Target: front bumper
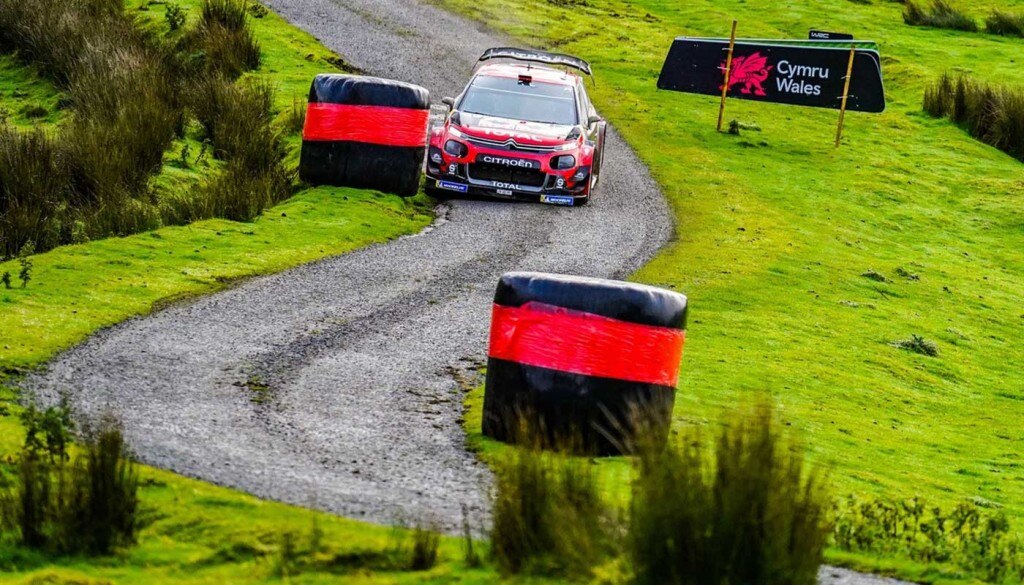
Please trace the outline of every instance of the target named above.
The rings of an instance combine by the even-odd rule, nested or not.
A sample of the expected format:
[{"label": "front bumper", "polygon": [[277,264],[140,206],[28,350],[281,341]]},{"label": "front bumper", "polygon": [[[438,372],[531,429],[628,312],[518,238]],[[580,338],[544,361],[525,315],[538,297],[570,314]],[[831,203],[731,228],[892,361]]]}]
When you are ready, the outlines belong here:
[{"label": "front bumper", "polygon": [[569,206],[577,205],[587,200],[589,193],[589,167],[584,167],[587,178],[571,186],[567,185],[564,177],[554,174],[547,174],[542,184],[521,185],[487,179],[475,178],[467,163],[451,163],[444,168],[428,159],[426,166],[427,187],[448,193],[544,203]]},{"label": "front bumper", "polygon": [[573,193],[567,190],[549,189],[541,191],[527,191],[511,189],[503,189],[490,186],[472,184],[461,178],[448,178],[438,179],[427,175],[427,187],[456,195],[479,196],[520,201],[538,202],[554,205],[572,206],[581,204],[587,200],[587,195],[583,193]]}]

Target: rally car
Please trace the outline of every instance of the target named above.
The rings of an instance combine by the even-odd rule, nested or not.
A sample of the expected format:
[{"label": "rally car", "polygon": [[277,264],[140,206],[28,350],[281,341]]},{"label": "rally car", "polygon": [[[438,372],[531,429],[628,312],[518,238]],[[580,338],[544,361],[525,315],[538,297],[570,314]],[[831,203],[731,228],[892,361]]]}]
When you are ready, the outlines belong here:
[{"label": "rally car", "polygon": [[605,139],[606,123],[596,112],[588,99],[582,74],[591,75],[590,65],[584,60],[567,55],[511,48],[491,48],[481,56],[469,83],[459,96],[442,100],[450,108],[444,122],[431,129],[426,163],[427,189],[431,193],[467,194],[536,201],[559,205],[579,205],[587,203],[598,183]]}]

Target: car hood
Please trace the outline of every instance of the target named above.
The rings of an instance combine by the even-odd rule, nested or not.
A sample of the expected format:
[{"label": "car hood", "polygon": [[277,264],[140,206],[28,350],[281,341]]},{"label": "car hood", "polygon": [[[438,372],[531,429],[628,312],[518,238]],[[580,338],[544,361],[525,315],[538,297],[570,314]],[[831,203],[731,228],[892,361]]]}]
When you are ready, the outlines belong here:
[{"label": "car hood", "polygon": [[460,112],[459,117],[459,129],[469,136],[490,140],[503,140],[511,138],[521,145],[528,146],[556,146],[571,141],[567,137],[576,126],[532,122]]}]

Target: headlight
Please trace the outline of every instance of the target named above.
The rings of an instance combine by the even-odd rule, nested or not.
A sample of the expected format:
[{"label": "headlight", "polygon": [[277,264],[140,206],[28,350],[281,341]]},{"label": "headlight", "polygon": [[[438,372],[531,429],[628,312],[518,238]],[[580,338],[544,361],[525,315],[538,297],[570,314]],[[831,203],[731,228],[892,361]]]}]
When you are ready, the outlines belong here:
[{"label": "headlight", "polygon": [[575,149],[577,146],[577,142],[570,142],[558,146],[554,149],[557,151],[566,151]]},{"label": "headlight", "polygon": [[460,131],[456,128],[452,126],[449,126],[449,134],[457,138],[466,138],[465,134]]},{"label": "headlight", "polygon": [[574,168],[576,164],[576,159],[571,155],[561,155],[563,156],[554,157],[551,162],[552,167],[558,170],[568,170]]},{"label": "headlight", "polygon": [[448,140],[444,146],[444,151],[449,154],[456,157],[463,157],[467,152],[467,147],[463,144],[454,140]]}]

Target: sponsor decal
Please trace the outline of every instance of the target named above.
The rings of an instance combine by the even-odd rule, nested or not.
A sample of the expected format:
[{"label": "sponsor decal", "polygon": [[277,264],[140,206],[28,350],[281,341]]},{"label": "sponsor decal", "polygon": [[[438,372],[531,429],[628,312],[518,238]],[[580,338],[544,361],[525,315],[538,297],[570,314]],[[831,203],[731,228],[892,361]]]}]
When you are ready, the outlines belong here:
[{"label": "sponsor decal", "polygon": [[457,173],[457,164],[453,163],[449,165],[448,169],[448,173],[452,175],[456,175]]},{"label": "sponsor decal", "polygon": [[477,157],[477,162],[492,164],[514,168],[519,168],[540,169],[540,162],[535,160],[525,159],[510,158],[491,155],[481,155]]},{"label": "sponsor decal", "polygon": [[810,30],[808,39],[813,40],[854,40],[853,34],[832,32],[816,30]]},{"label": "sponsor decal", "polygon": [[437,186],[444,189],[466,193],[468,189],[468,185],[446,181],[437,181]]},{"label": "sponsor decal", "polygon": [[518,190],[523,189],[519,185],[511,183],[507,183],[496,181],[492,181],[492,186],[497,189]]},{"label": "sponsor decal", "polygon": [[513,191],[512,190],[504,189],[500,189],[500,188],[496,190],[497,194],[502,195],[509,196],[513,195]]},{"label": "sponsor decal", "polygon": [[541,195],[540,202],[555,205],[572,206],[574,202],[574,198],[570,196],[554,195]]},{"label": "sponsor decal", "polygon": [[[750,55],[734,58],[728,84],[730,92],[736,86],[740,86],[740,92],[744,94],[753,94],[759,96],[766,96],[763,84],[768,78],[773,66],[767,65],[767,58],[756,52]],[[727,63],[723,61],[719,68],[724,71]]]},{"label": "sponsor decal", "polygon": [[[737,40],[735,47],[733,64],[727,84],[729,97],[795,105],[840,109],[851,44],[832,41],[802,41],[798,43],[787,41]],[[676,91],[717,96],[721,94],[725,61],[721,58],[728,45],[728,40],[680,37],[674,41],[658,81],[658,88]],[[854,41],[856,49],[847,110],[881,113],[886,108],[878,51],[861,47],[871,44]]]}]

